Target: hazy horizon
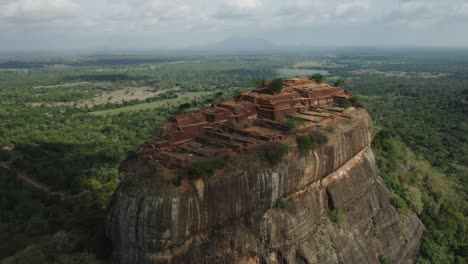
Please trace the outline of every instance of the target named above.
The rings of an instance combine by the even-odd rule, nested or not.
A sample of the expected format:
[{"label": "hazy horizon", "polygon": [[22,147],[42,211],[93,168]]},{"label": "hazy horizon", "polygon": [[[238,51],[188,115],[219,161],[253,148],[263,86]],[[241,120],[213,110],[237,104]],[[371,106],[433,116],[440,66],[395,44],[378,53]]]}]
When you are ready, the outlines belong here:
[{"label": "hazy horizon", "polygon": [[194,50],[221,43],[228,38],[264,40],[272,44],[266,50],[292,48],[309,49],[313,47],[422,47],[427,48],[448,47],[461,48],[468,47],[468,34],[464,34],[468,25],[468,0],[451,0],[443,2],[434,0],[337,0],[333,1],[315,0],[294,0],[285,2],[260,0],[226,0],[214,2],[199,0],[184,1],[180,0],[169,1],[157,0],[106,0],[98,2],[89,0],[0,0],[0,25],[1,39],[0,52],[59,51],[160,50],[158,51]]}]

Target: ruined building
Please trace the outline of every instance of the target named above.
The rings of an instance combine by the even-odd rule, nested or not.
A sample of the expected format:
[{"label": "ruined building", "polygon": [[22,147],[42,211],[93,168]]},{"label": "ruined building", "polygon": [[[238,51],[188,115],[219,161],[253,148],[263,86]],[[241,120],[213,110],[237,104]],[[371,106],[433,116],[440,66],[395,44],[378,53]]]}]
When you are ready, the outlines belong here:
[{"label": "ruined building", "polygon": [[156,128],[154,138],[140,149],[139,153],[149,160],[163,165],[167,167],[184,167],[193,159],[226,154],[242,153],[254,146],[262,143],[283,140],[291,133],[291,122],[300,122],[302,130],[321,128],[334,121],[336,117],[341,116],[344,108],[337,107],[334,103],[338,99],[348,99],[352,96],[348,91],[325,84],[319,84],[307,78],[294,78],[285,80],[281,92],[273,94],[267,93],[267,86],[261,87],[256,90],[244,92],[234,98],[214,105],[208,109],[174,116]]}]

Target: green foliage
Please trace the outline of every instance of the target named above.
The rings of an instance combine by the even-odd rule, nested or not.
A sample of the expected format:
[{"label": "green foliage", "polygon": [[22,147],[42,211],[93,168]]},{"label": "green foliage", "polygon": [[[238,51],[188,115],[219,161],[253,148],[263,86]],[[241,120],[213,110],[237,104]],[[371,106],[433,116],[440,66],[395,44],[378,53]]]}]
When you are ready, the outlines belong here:
[{"label": "green foliage", "polygon": [[381,255],[380,257],[379,255],[379,260],[380,264],[390,264],[390,262],[386,256]]},{"label": "green foliage", "polygon": [[364,107],[363,100],[361,96],[355,95],[356,96],[352,96],[349,100],[351,102],[352,106],[357,107]]},{"label": "green foliage", "polygon": [[310,134],[301,136],[297,136],[296,139],[298,146],[299,151],[302,153],[307,153],[311,150],[315,149],[316,147],[326,143],[328,142],[328,138],[325,134],[321,133],[317,133],[315,134]]},{"label": "green foliage", "polygon": [[348,108],[354,105],[352,103],[350,100],[342,98],[339,98],[335,100],[335,102],[338,106],[346,108]]},{"label": "green foliage", "polygon": [[283,80],[279,78],[273,80],[268,83],[266,91],[267,93],[272,94],[278,93],[282,90],[283,84]]},{"label": "green foliage", "polygon": [[208,179],[212,177],[216,171],[216,170],[220,170],[224,168],[229,161],[230,157],[227,155],[223,155],[212,159],[201,160],[193,162],[189,165],[188,170],[188,174],[192,176],[192,177],[196,177],[200,176],[206,178],[204,179]]},{"label": "green foliage", "polygon": [[381,238],[382,234],[382,230],[380,229],[378,225],[374,224],[373,224],[371,228],[371,233],[372,233],[374,237],[379,238],[377,239]]},{"label": "green foliage", "polygon": [[331,221],[336,224],[340,227],[344,227],[348,225],[348,222],[346,216],[343,211],[339,210],[329,210],[327,213],[327,215],[330,220]]},{"label": "green foliage", "polygon": [[282,210],[288,210],[290,206],[289,201],[283,198],[280,198],[277,200],[276,207]]},{"label": "green foliage", "polygon": [[334,84],[334,86],[342,88],[349,82],[346,79],[340,78],[336,80]]},{"label": "green foliage", "polygon": [[178,109],[180,111],[184,111],[191,108],[191,104],[189,103],[184,103],[180,105],[179,104]]},{"label": "green foliage", "polygon": [[447,176],[438,171],[428,162],[414,154],[411,150],[385,130],[378,133],[373,143],[377,157],[376,161],[380,171],[387,185],[392,191],[391,203],[401,212],[411,209],[419,215],[426,227],[421,243],[419,263],[462,263],[464,257],[462,253],[466,247],[465,243],[468,224],[468,219],[463,213],[467,207],[463,201],[466,197],[461,188],[456,185],[447,182]]},{"label": "green foliage", "polygon": [[[17,253],[11,258],[7,259],[5,263],[55,263],[57,256],[64,254],[74,254],[81,250],[98,253],[106,258],[110,251],[102,246],[109,245],[104,235],[103,224],[105,213],[104,206],[107,201],[103,204],[97,202],[99,194],[110,195],[116,186],[111,186],[111,191],[106,193],[103,189],[95,190],[75,198],[63,201],[46,195],[42,192],[25,188],[23,183],[16,178],[16,173],[11,170],[0,170],[0,220],[0,239],[6,243],[0,243],[0,259]],[[17,249],[26,249],[21,252]],[[91,255],[92,260],[96,258]]]},{"label": "green foliage", "polygon": [[291,116],[287,116],[289,117],[284,118],[283,122],[286,124],[288,130],[293,130],[293,129],[306,123],[307,123],[307,121],[301,118]]},{"label": "green foliage", "polygon": [[312,77],[311,75],[309,79],[315,81],[315,82],[320,84],[321,83],[325,80],[325,76],[320,73],[316,73],[312,75]]},{"label": "green foliage", "polygon": [[393,206],[400,212],[403,213],[407,210],[408,206],[404,199],[399,196],[398,195],[393,193],[391,198],[390,201]]},{"label": "green foliage", "polygon": [[258,88],[259,87],[265,86],[267,83],[265,79],[261,78],[256,78],[252,80],[252,84],[256,87]]},{"label": "green foliage", "polygon": [[261,159],[271,164],[271,165],[275,165],[281,162],[284,156],[288,154],[289,150],[289,146],[287,144],[279,142],[273,142],[257,147],[255,152],[258,154]]},{"label": "green foliage", "polygon": [[411,210],[418,214],[418,215],[421,214],[424,208],[424,204],[423,204],[421,191],[417,188],[412,186],[408,186],[406,192],[406,199]]}]

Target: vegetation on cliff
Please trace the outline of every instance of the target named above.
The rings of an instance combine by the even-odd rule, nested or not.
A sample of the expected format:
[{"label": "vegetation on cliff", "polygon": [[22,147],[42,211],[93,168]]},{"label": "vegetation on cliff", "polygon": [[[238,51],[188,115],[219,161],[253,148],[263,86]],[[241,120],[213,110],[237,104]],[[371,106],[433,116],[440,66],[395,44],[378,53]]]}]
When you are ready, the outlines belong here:
[{"label": "vegetation on cliff", "polygon": [[254,150],[255,155],[259,157],[262,161],[268,162],[270,165],[274,165],[278,164],[289,151],[289,147],[287,144],[279,142],[273,142],[271,143],[265,144],[258,147]]},{"label": "vegetation on cliff", "polygon": [[216,171],[224,168],[229,160],[230,157],[227,155],[222,155],[217,157],[209,159],[196,161],[191,163],[188,168],[187,171],[188,175],[192,176],[193,177],[200,177],[200,176],[206,179],[208,179],[212,177]]},{"label": "vegetation on cliff", "polygon": [[407,210],[413,210],[423,221],[427,229],[422,240],[419,263],[465,263],[466,242],[466,235],[468,231],[468,218],[464,213],[468,208],[464,199],[462,185],[456,182],[446,180],[447,176],[434,167],[424,158],[415,154],[406,146],[402,142],[385,132],[379,132],[374,141],[374,148],[376,152],[376,162],[385,181],[392,192],[392,203],[402,214]]},{"label": "vegetation on cliff", "polygon": [[322,133],[316,133],[314,134],[310,134],[299,136],[296,137],[297,144],[298,148],[301,153],[306,153],[316,148],[316,147],[325,143],[329,140],[328,139],[326,135]]}]

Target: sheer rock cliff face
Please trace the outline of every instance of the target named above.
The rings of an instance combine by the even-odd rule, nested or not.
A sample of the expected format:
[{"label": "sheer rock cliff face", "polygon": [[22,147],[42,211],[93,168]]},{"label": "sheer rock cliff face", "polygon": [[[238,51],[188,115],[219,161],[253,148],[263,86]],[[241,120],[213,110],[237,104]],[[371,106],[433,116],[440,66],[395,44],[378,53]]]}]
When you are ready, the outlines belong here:
[{"label": "sheer rock cliff face", "polygon": [[[289,140],[291,147],[289,153],[279,165],[271,166],[257,161],[253,153],[236,156],[228,166],[211,179],[183,181],[180,187],[165,183],[163,173],[150,169],[143,161],[129,160],[122,165],[121,172],[123,179],[108,208],[107,232],[114,244],[113,263],[283,263],[379,263],[379,258],[387,258],[390,263],[409,263],[416,256],[424,226],[414,213],[399,214],[391,205],[389,192],[378,175],[370,146],[372,138],[369,126],[371,119],[363,109],[351,111],[351,119],[341,121],[334,126],[334,131],[329,131],[329,142],[305,154],[298,152],[294,140]],[[328,214],[331,209],[345,213],[345,220],[338,223],[329,220]],[[276,208],[280,198],[285,207]]]}]

